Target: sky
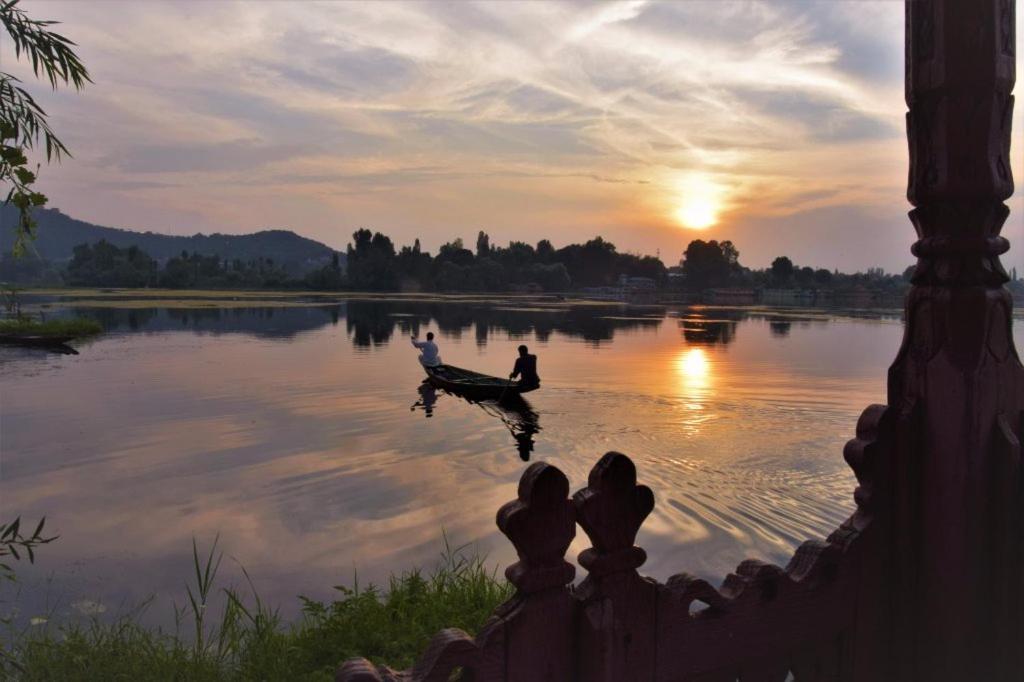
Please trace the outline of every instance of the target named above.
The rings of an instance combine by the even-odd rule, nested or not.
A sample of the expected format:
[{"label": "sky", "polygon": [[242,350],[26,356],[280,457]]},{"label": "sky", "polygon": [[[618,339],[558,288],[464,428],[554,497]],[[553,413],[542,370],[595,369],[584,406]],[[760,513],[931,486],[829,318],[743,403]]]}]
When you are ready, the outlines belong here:
[{"label": "sky", "polygon": [[[429,251],[459,236],[471,245],[482,228],[495,244],[548,238],[557,246],[601,235],[624,251],[655,255],[674,265],[691,239],[732,239],[744,265],[763,267],[782,254],[799,264],[853,271],[878,266],[901,272],[911,261],[903,87],[903,3],[898,0],[608,2],[235,2],[69,2],[22,0],[30,16],[64,22],[58,30],[76,42],[95,82],[81,92],[47,92],[14,57],[9,41],[0,44],[0,66],[28,81],[75,157],[43,172],[39,186],[59,209],[79,219],[111,226],[176,234],[290,229],[341,250],[361,226],[386,233],[401,245],[419,238]],[[1024,270],[1024,192],[1016,192],[1004,233],[1016,246],[1003,260]],[[1024,107],[1017,105],[1012,172],[1024,183]]]}]

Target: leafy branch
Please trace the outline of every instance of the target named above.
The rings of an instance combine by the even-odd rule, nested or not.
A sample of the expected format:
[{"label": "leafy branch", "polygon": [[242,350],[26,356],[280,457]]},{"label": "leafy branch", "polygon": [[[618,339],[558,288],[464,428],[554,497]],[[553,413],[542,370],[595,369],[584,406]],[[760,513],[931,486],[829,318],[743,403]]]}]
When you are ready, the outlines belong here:
[{"label": "leafy branch", "polygon": [[30,535],[23,535],[21,527],[21,520],[19,516],[11,522],[6,524],[0,524],[0,579],[14,580],[15,571],[7,561],[7,557],[12,557],[16,560],[21,560],[23,552],[31,563],[34,562],[35,554],[34,549],[40,545],[47,544],[57,539],[58,536],[44,536],[45,516],[41,519]]},{"label": "leafy branch", "polygon": [[[29,169],[25,150],[34,148],[41,140],[45,146],[47,162],[58,161],[71,154],[49,125],[46,112],[22,86],[19,79],[7,72],[0,72],[0,184],[9,185],[3,204],[13,204],[19,212],[14,249],[15,256],[23,254],[27,244],[35,236],[35,224],[31,209],[45,205],[47,197],[31,188],[38,176],[38,164],[35,173]],[[92,81],[85,66],[74,51],[75,43],[50,28],[60,22],[31,19],[18,5],[21,0],[0,0],[0,23],[9,35],[13,44],[16,58],[24,56],[28,59],[37,78],[45,78],[54,90],[62,83],[79,90]]]}]

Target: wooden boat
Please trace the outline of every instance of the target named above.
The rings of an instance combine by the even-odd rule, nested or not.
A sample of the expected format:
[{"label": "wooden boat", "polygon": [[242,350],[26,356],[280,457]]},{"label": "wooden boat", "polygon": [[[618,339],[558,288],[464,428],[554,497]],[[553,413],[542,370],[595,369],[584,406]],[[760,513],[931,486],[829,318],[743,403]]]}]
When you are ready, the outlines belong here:
[{"label": "wooden boat", "polygon": [[540,386],[523,386],[516,382],[475,372],[461,368],[443,364],[433,367],[424,367],[427,374],[427,380],[436,387],[476,400],[497,399],[510,398],[534,390]]}]

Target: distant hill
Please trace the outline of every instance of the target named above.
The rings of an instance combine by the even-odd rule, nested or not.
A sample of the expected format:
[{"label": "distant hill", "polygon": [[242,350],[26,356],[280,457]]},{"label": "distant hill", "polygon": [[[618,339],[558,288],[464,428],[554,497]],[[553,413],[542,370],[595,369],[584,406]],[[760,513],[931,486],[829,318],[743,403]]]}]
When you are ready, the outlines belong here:
[{"label": "distant hill", "polygon": [[[103,240],[120,247],[137,246],[161,263],[183,251],[246,261],[260,257],[271,258],[292,274],[302,274],[330,262],[334,250],[324,244],[301,236],[289,230],[267,230],[245,235],[209,234],[197,234],[190,236],[165,235],[152,232],[140,232],[101,226],[74,219],[55,209],[39,209],[35,214],[38,225],[37,238],[32,245],[42,258],[59,263],[72,258],[74,246],[84,243],[94,243]],[[13,245],[17,211],[12,206],[0,206],[0,254],[9,252]],[[346,254],[340,253],[340,260],[344,264]]]}]

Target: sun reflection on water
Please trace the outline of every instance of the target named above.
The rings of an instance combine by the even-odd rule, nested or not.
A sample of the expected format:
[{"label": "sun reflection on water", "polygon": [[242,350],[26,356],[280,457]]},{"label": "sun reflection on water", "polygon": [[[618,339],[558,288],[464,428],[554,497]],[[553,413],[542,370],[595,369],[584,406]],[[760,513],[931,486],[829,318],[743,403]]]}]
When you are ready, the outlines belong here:
[{"label": "sun reflection on water", "polygon": [[686,431],[692,435],[696,435],[702,426],[713,417],[707,410],[713,378],[713,364],[704,348],[693,347],[682,351],[675,359],[675,366],[677,377],[677,388],[682,401],[680,405],[685,411],[682,417],[682,425]]},{"label": "sun reflection on water", "polygon": [[703,348],[688,348],[676,358],[676,369],[682,381],[682,386],[685,394],[693,394],[702,393],[710,386],[711,372],[711,364]]}]

